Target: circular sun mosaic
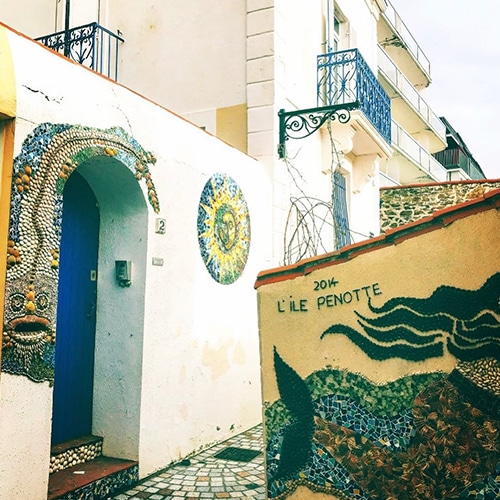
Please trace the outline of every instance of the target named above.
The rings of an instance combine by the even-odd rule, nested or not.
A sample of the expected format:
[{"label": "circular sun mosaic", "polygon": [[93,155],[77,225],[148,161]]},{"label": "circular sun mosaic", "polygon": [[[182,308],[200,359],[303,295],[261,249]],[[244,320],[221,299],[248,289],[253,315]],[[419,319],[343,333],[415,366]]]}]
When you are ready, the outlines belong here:
[{"label": "circular sun mosaic", "polygon": [[214,280],[222,284],[232,284],[239,278],[243,271],[247,261],[250,245],[250,221],[248,209],[243,193],[235,181],[230,177],[224,174],[216,173],[207,181],[201,194],[197,219],[199,245],[202,258],[210,274]]}]

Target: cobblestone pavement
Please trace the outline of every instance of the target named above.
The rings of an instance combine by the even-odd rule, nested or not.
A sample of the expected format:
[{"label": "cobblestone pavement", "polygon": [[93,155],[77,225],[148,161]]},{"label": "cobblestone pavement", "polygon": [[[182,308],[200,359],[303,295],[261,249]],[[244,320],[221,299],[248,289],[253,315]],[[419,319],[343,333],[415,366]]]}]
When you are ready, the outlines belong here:
[{"label": "cobblestone pavement", "polygon": [[[143,480],[133,488],[112,498],[116,500],[132,500],[137,499],[164,500],[168,499],[181,500],[220,499],[232,498],[261,500],[265,498],[265,488],[262,425],[260,425],[208,449],[192,457],[187,461],[172,466]],[[247,462],[220,458],[214,456],[230,447],[261,451],[259,455]]]}]

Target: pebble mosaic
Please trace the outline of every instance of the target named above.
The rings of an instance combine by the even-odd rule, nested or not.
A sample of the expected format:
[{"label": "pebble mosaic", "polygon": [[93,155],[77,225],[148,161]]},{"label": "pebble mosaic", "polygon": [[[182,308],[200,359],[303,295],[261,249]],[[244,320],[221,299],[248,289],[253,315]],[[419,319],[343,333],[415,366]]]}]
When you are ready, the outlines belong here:
[{"label": "pebble mosaic", "polygon": [[49,470],[50,474],[60,471],[78,464],[90,461],[102,455],[102,438],[94,442],[70,449],[58,454],[51,455]]},{"label": "pebble mosaic", "polygon": [[26,376],[36,382],[53,381],[56,332],[57,290],[59,266],[59,247],[61,236],[64,185],[71,174],[80,164],[94,157],[112,158],[120,162],[133,172],[138,182],[144,182],[149,202],[156,214],[161,209],[149,167],[155,164],[156,158],[140,146],[136,140],[120,128],[99,129],[74,125],[45,123],[36,127],[24,140],[19,155],[14,159],[10,209],[9,236],[7,247],[7,271],[2,342],[2,370],[9,373]]},{"label": "pebble mosaic", "polygon": [[116,492],[125,486],[130,486],[138,481],[139,473],[137,464],[136,465],[126,470],[117,472],[110,476],[98,480],[86,486],[65,494],[60,500],[87,500],[108,499]]}]

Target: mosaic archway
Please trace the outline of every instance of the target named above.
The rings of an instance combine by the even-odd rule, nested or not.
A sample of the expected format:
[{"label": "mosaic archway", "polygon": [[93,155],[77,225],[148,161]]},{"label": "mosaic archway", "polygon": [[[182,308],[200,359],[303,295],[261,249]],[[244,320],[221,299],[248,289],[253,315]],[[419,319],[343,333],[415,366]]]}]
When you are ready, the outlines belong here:
[{"label": "mosaic archway", "polygon": [[230,177],[224,174],[216,173],[207,181],[201,194],[198,212],[198,237],[201,256],[209,273],[214,280],[222,284],[233,284],[241,275],[247,262],[250,246],[250,220],[248,208],[242,192],[237,183]]},{"label": "mosaic archway", "polygon": [[14,160],[10,210],[9,237],[7,252],[7,270],[2,347],[2,370],[8,373],[26,376],[36,382],[53,381],[54,373],[58,279],[64,185],[71,174],[80,164],[93,157],[111,157],[122,163],[134,174],[137,181],[146,183],[149,202],[155,212],[159,212],[159,201],[149,168],[157,161],[153,155],[142,148],[136,140],[120,128],[101,129],[63,124],[46,123],[39,126],[24,140],[20,154]]}]

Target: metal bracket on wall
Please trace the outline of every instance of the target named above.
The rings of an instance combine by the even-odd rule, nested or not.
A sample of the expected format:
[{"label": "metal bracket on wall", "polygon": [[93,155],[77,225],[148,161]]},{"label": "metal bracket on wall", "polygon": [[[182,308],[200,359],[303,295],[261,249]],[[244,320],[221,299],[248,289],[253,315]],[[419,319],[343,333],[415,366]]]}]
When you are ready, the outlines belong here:
[{"label": "metal bracket on wall", "polygon": [[337,120],[340,123],[344,124],[350,121],[351,111],[359,108],[359,102],[356,101],[351,103],[334,105],[286,112],[283,108],[278,112],[279,120],[279,136],[278,153],[280,160],[286,156],[286,147],[285,142],[289,139],[300,139],[308,137],[318,130],[325,122]]}]

